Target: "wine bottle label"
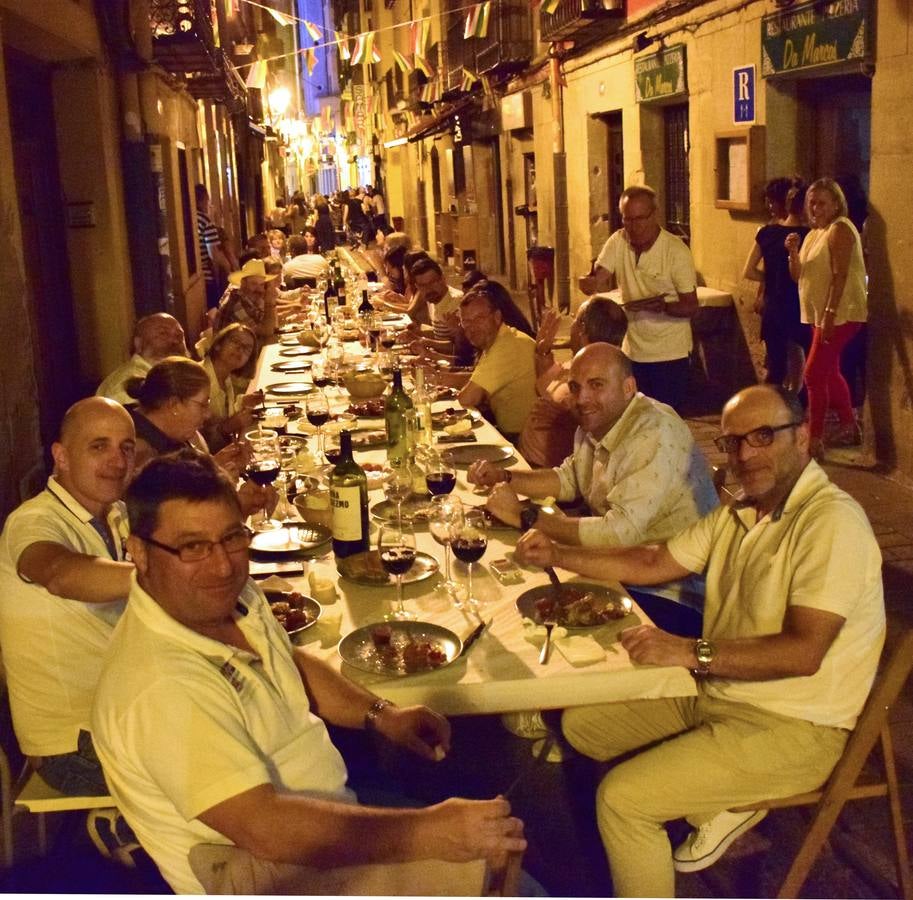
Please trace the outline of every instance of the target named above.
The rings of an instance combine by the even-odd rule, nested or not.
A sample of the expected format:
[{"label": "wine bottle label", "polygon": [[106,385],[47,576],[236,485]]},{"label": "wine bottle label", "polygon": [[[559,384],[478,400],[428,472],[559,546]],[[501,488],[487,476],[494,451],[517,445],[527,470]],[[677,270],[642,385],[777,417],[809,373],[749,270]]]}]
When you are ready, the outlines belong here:
[{"label": "wine bottle label", "polygon": [[361,490],[359,486],[331,486],[332,528],[333,538],[338,541],[358,541],[362,539]]}]

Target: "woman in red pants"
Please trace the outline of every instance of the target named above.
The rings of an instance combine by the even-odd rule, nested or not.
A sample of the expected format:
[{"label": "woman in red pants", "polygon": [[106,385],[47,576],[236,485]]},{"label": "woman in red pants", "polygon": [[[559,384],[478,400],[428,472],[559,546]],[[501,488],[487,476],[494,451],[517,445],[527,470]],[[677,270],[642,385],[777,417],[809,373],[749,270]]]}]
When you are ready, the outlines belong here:
[{"label": "woman in red pants", "polygon": [[852,407],[849,389],[839,369],[841,351],[867,320],[866,275],[859,233],[847,216],[847,204],[842,190],[831,178],[820,178],[811,185],[806,196],[807,216],[812,229],[799,248],[799,234],[789,234],[785,242],[792,277],[797,281],[803,322],[813,325],[812,343],[805,370],[813,455],[820,459],[824,451],[824,423],[827,407],[834,408],[839,420],[839,430],[830,442],[841,447],[860,443],[861,436]]}]

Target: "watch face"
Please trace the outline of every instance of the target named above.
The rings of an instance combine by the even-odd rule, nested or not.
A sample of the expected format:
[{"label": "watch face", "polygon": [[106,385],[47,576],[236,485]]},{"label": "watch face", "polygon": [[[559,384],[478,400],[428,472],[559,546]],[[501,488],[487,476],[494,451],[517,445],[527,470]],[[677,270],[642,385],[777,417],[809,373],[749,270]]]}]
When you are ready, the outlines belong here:
[{"label": "watch face", "polygon": [[715,649],[713,644],[708,641],[702,640],[697,640],[695,647],[695,652],[698,662],[702,664],[708,664],[713,660]]}]

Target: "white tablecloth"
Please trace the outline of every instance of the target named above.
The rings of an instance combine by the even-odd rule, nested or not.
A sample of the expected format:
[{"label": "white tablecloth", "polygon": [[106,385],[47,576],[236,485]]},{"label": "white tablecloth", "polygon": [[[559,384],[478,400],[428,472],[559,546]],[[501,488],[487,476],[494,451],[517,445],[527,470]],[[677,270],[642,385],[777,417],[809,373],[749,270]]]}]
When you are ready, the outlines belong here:
[{"label": "white tablecloth", "polygon": [[[533,708],[546,709],[632,699],[695,695],[695,682],[686,668],[634,665],[617,640],[618,629],[635,623],[632,617],[590,632],[605,650],[604,660],[574,668],[554,646],[548,664],[538,665],[539,644],[527,641],[515,601],[523,591],[548,582],[542,570],[523,569],[523,583],[505,586],[490,572],[486,563],[512,552],[519,534],[516,530],[491,530],[486,554],[474,570],[474,594],[481,603],[481,616],[493,623],[463,657],[448,666],[427,674],[390,678],[362,672],[342,662],[336,650],[339,637],[360,626],[380,621],[395,602],[395,587],[371,587],[358,585],[338,576],[332,554],[305,564],[305,577],[288,579],[303,593],[308,593],[307,573],[312,568],[338,580],[336,602],[325,606],[325,617],[341,616],[339,633],[323,622],[301,634],[301,644],[373,691],[402,705],[422,702],[448,715],[506,712]],[[479,622],[472,614],[458,611],[434,592],[441,578],[437,577],[405,587],[406,606],[424,620],[447,627],[464,639]],[[278,355],[283,346],[273,345],[264,348],[252,387],[262,387],[279,381],[308,380],[306,375],[285,375],[271,371],[270,365],[285,358]],[[443,570],[443,552],[424,527],[416,527],[417,548],[439,559]],[[485,500],[472,492],[464,469],[458,471],[456,491],[466,503],[482,504]],[[505,443],[499,433],[486,422],[474,429],[479,443]],[[384,449],[355,453],[358,461],[384,462]],[[347,401],[333,388],[329,399],[341,408]],[[461,582],[465,577],[465,567],[456,562],[454,571]],[[371,505],[383,499],[382,491],[370,492]],[[634,614],[642,622],[650,621],[635,603]],[[345,346],[353,355],[363,352],[353,343]],[[557,571],[562,580],[574,579],[573,573]],[[383,421],[373,421],[373,427],[383,428]],[[526,468],[518,453],[516,465]]]}]

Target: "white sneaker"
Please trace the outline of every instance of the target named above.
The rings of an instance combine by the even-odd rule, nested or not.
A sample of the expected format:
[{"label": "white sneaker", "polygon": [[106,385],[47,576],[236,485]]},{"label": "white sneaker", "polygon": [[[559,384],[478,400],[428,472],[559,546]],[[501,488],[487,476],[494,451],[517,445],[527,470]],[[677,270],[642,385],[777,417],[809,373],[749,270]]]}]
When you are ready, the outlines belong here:
[{"label": "white sneaker", "polygon": [[538,709],[501,714],[501,722],[504,728],[513,734],[522,738],[533,740],[544,738],[550,733]]},{"label": "white sneaker", "polygon": [[723,811],[693,831],[688,837],[673,853],[673,863],[675,871],[684,872],[696,872],[711,866],[719,860],[734,841],[761,821],[767,814],[766,809],[739,813]]}]

